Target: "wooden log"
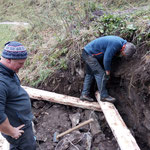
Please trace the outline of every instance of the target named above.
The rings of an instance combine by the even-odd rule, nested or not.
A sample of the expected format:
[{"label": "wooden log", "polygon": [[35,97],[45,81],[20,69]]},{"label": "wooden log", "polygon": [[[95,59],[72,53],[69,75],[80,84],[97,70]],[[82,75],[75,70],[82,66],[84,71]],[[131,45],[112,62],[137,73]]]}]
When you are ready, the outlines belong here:
[{"label": "wooden log", "polygon": [[61,94],[59,94],[52,92],[42,90],[28,87],[24,86],[22,86],[27,92],[29,94],[30,98],[40,100],[44,100],[56,103],[67,105],[71,106],[78,107],[85,109],[89,109],[97,111],[101,111],[99,104],[97,102],[93,102],[83,101],[78,98],[74,97]]},{"label": "wooden log", "polygon": [[121,150],[140,150],[139,146],[138,146],[136,141],[134,137],[132,135],[130,131],[127,127],[120,115],[116,108],[115,108],[114,104],[108,102],[104,102],[100,101],[100,95],[97,91],[96,96],[96,97],[101,108],[102,112],[103,112],[107,122],[109,125],[112,131],[112,132],[116,139]]}]

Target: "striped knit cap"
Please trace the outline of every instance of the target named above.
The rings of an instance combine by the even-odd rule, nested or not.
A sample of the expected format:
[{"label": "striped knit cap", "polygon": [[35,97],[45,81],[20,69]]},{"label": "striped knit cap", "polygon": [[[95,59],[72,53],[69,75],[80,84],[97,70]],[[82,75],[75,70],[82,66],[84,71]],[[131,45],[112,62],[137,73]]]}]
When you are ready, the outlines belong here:
[{"label": "striped knit cap", "polygon": [[11,41],[11,42],[6,43],[2,53],[2,57],[3,57],[7,59],[26,59],[27,57],[27,51],[24,46],[20,43],[15,41]]}]

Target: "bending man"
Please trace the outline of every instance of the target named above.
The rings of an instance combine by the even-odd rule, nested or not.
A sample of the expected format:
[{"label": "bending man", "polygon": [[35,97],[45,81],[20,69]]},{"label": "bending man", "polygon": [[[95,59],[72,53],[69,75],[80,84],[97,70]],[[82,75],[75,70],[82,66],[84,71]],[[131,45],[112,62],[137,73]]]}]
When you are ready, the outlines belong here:
[{"label": "bending man", "polygon": [[[119,53],[121,55],[126,58],[129,58],[135,53],[136,49],[135,45],[117,36],[103,36],[92,41],[85,46],[82,55],[82,57],[86,64],[86,75],[84,81],[83,89],[80,99],[83,100],[93,101],[93,98],[89,97],[91,85],[94,78],[95,78],[99,92],[100,92],[101,100],[103,101],[114,102],[115,100],[115,98],[111,97],[108,93],[107,89],[106,88],[106,81],[109,79],[111,67],[112,58],[117,54]],[[102,63],[102,64],[100,63],[101,61]]]}]

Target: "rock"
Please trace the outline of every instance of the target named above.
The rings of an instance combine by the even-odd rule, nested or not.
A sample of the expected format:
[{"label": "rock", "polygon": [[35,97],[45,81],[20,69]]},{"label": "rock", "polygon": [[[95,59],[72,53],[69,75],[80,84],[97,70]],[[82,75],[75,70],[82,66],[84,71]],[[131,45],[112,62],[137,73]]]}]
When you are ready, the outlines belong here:
[{"label": "rock", "polygon": [[91,149],[91,145],[92,137],[90,133],[89,132],[85,133],[80,133],[79,131],[75,131],[70,134],[68,134],[61,140],[60,141],[57,145],[55,149],[56,150],[78,150],[76,149],[85,150],[89,150]]},{"label": "rock", "polygon": [[80,117],[80,113],[78,112],[74,114],[70,114],[69,117],[72,123],[72,127],[74,127],[78,124],[79,124]]},{"label": "rock", "polygon": [[[91,149],[92,137],[91,133],[89,132],[88,132],[84,134],[85,136],[84,135],[85,139],[86,147],[85,148],[86,150],[90,150]],[[83,138],[83,140],[84,140],[84,139]]]},{"label": "rock", "polygon": [[90,126],[91,132],[93,136],[101,132],[101,128],[96,114],[95,113],[94,111],[91,115],[91,118],[95,119],[94,120],[94,122],[90,123]]},{"label": "rock", "polygon": [[44,101],[34,101],[33,103],[33,107],[37,109],[40,108],[44,107],[45,104]]}]

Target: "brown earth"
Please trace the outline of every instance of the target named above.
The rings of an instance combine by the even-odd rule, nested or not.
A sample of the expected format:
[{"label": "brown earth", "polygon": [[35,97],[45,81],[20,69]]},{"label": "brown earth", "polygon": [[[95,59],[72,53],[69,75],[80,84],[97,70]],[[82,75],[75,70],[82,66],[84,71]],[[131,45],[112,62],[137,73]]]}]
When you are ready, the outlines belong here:
[{"label": "brown earth", "polygon": [[[128,60],[124,60],[119,58],[113,60],[112,67],[112,71],[111,78],[107,85],[110,95],[114,96],[118,100],[115,104],[124,121],[135,137],[139,146],[140,146],[141,150],[150,150],[150,123],[149,110],[150,104],[149,100],[150,94],[150,54],[147,52],[148,46],[147,44],[138,47],[137,52],[132,59]],[[35,117],[34,121],[35,125],[37,141],[39,150],[83,150],[91,148],[91,150],[119,150],[118,144],[114,138],[110,129],[108,126],[102,113],[95,112],[98,121],[100,126],[100,130],[97,134],[93,134],[91,130],[91,126],[87,125],[78,130],[69,134],[70,138],[65,136],[59,139],[58,143],[53,142],[53,138],[56,131],[60,133],[72,127],[72,122],[70,116],[80,114],[78,119],[80,123],[90,118],[90,115],[93,111],[56,104],[48,102],[40,102],[32,99],[33,110]],[[83,67],[79,68],[77,63],[72,70],[69,62],[67,71],[60,70],[57,72],[49,79],[43,84],[39,85],[38,89],[42,89],[58,93],[79,97],[82,89],[84,77],[84,71]],[[93,83],[92,89],[96,89]],[[88,146],[86,145],[88,140]],[[89,146],[90,144],[91,141],[91,146]]]}]

